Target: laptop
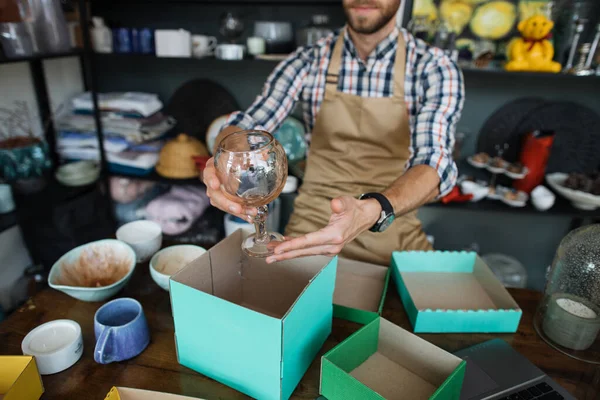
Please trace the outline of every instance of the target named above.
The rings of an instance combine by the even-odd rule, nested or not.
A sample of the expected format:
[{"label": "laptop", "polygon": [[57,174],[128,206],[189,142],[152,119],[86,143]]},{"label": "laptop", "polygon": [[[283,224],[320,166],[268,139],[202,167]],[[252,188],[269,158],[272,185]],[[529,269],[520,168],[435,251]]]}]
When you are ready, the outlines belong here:
[{"label": "laptop", "polygon": [[454,354],[467,362],[466,372],[460,399],[466,400],[576,400],[576,399],[523,356],[512,348],[508,343],[500,339],[494,339],[457,352]]}]

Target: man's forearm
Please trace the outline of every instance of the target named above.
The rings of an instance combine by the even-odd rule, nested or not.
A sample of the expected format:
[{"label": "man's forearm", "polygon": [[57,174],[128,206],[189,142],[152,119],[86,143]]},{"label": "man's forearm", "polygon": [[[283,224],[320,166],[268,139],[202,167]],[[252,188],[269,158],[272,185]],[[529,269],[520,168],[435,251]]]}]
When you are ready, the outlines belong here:
[{"label": "man's forearm", "polygon": [[391,184],[383,193],[391,203],[394,209],[396,215],[402,215],[414,210],[427,203],[435,199],[440,194],[439,189],[440,179],[438,173],[433,167],[426,165],[416,165],[407,170],[404,174]]}]

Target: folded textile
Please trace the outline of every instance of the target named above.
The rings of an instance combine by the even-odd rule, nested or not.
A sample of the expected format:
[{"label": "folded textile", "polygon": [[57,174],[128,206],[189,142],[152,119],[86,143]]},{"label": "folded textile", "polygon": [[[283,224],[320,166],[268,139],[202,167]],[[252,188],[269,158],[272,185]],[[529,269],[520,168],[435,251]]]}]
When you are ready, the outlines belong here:
[{"label": "folded textile", "polygon": [[168,186],[160,184],[157,184],[128,203],[115,203],[115,214],[119,225],[141,219],[145,219],[147,216],[146,211],[146,207],[148,203],[168,190]]},{"label": "folded textile", "polygon": [[[159,154],[154,152],[142,152],[125,151],[117,153],[106,152],[107,161],[114,164],[137,168],[144,169],[149,169],[155,166],[158,161]],[[75,160],[99,160],[100,156],[98,148],[72,148],[59,148],[58,152],[64,159]]]},{"label": "folded textile", "polygon": [[[107,136],[119,136],[124,138],[133,143],[138,143],[159,138],[171,130],[176,125],[176,120],[170,117],[168,117],[155,124],[143,125],[139,127],[130,127],[119,124],[109,123],[102,121],[103,133]],[[94,118],[88,115],[62,114],[56,121],[56,129],[60,131],[65,131],[73,133],[78,132],[88,134],[95,134],[96,130],[96,126]]]},{"label": "folded textile", "polygon": [[164,233],[168,235],[177,235],[186,232],[203,213],[209,205],[209,201],[204,187],[184,186],[173,186],[171,191],[151,201],[146,208],[146,218],[158,223],[161,227]]},{"label": "folded textile", "polygon": [[[133,142],[124,137],[111,135],[106,135],[104,139],[104,147],[106,151],[115,153],[127,150],[141,152],[159,152],[164,144],[164,140],[155,140],[143,143]],[[57,145],[61,148],[80,148],[78,147],[98,148],[98,142],[97,135],[92,132],[81,132],[59,131],[57,135]]]},{"label": "folded textile", "polygon": [[[140,114],[142,116],[147,117],[162,109],[163,105],[156,94],[136,92],[113,92],[111,93],[104,93],[98,94],[98,105],[101,111],[115,111]],[[93,104],[90,92],[85,92],[73,98],[71,102],[73,107],[78,110],[93,110]]]}]

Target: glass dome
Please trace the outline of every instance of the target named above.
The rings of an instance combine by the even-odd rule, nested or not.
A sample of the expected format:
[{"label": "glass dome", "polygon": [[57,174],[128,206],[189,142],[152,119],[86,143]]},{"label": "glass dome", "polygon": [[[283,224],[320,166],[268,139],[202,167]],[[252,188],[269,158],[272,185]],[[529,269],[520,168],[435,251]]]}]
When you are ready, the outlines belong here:
[{"label": "glass dome", "polygon": [[593,363],[600,363],[600,225],[590,225],[570,232],[561,242],[549,273],[544,296],[537,310],[534,320],[534,326],[539,335],[549,344],[560,351],[574,358]]}]

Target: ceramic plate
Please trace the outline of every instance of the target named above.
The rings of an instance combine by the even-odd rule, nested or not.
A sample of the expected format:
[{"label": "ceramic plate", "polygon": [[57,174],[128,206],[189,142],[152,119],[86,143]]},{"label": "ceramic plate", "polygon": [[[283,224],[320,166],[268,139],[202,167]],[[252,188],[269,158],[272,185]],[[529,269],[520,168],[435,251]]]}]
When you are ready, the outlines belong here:
[{"label": "ceramic plate", "polygon": [[600,196],[593,195],[582,191],[570,189],[563,186],[565,181],[568,177],[568,174],[564,173],[554,173],[546,175],[546,180],[551,187],[562,196],[571,201],[574,207],[583,210],[594,210],[600,207]]},{"label": "ceramic plate", "polygon": [[527,167],[523,167],[523,169],[521,173],[514,173],[507,170],[505,171],[505,175],[513,179],[517,179],[516,180],[525,178],[525,177],[529,172],[528,168]]},{"label": "ceramic plate", "polygon": [[290,163],[294,163],[305,158],[307,149],[305,135],[306,131],[303,124],[297,119],[289,116],[283,123],[281,127],[275,132],[274,136],[281,144],[284,148],[287,156]]},{"label": "ceramic plate", "polygon": [[469,156],[467,159],[468,163],[474,167],[479,168],[485,168],[487,165],[487,163],[483,163],[475,161],[473,158],[473,156]]},{"label": "ceramic plate", "polygon": [[221,130],[227,119],[229,115],[228,113],[217,118],[212,122],[207,130],[206,135],[206,143],[208,150],[211,155],[213,154],[213,146],[214,148],[216,138]]}]

